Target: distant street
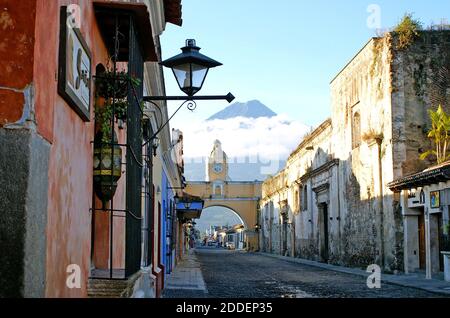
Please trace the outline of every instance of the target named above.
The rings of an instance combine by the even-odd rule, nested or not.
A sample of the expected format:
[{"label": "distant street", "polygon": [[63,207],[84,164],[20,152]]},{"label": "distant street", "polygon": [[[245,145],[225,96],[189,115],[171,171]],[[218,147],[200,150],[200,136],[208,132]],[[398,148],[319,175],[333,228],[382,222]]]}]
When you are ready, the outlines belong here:
[{"label": "distant street", "polygon": [[323,298],[402,298],[417,297],[421,298],[440,297],[439,295],[412,288],[407,288],[383,283],[381,289],[373,290],[368,288],[364,277],[330,271],[314,267],[271,258],[262,255],[212,248],[197,248],[196,253],[206,285],[208,292],[207,297],[216,298],[310,298],[318,297]]}]

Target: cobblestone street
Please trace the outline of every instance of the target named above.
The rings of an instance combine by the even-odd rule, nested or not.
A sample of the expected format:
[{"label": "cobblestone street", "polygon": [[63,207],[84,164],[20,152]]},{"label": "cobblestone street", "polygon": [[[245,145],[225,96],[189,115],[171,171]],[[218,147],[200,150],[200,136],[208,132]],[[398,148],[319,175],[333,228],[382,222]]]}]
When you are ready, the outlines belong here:
[{"label": "cobblestone street", "polygon": [[441,297],[441,295],[417,289],[383,283],[381,289],[376,290],[368,289],[365,277],[331,271],[311,266],[293,263],[256,254],[251,254],[235,251],[208,249],[196,249],[196,255],[199,262],[208,293],[207,297],[216,298],[341,298],[404,298],[417,297],[422,298]]}]

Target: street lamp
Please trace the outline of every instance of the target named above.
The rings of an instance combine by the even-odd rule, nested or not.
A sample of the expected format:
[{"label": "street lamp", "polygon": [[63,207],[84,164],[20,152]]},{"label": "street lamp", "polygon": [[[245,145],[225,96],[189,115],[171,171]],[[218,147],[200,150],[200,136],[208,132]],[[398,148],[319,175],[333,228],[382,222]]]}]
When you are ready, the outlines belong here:
[{"label": "street lamp", "polygon": [[187,104],[188,109],[192,111],[196,109],[196,101],[201,100],[226,100],[229,104],[236,98],[230,93],[223,95],[201,96],[193,96],[201,90],[205,81],[207,75],[210,69],[216,67],[223,65],[222,64],[200,53],[200,48],[196,45],[196,41],[189,38],[186,42],[186,46],[181,49],[182,53],[174,57],[167,59],[159,64],[172,69],[175,77],[180,88],[187,96],[144,96],[142,101],[152,103],[158,110],[160,106],[154,102],[159,101],[182,101],[182,103],[169,119],[151,136],[144,146],[153,141],[163,129],[167,126],[170,121],[178,112],[183,106]]},{"label": "street lamp", "polygon": [[181,48],[182,53],[178,55],[160,63],[162,65],[166,67],[171,68],[181,90],[191,97],[201,90],[209,70],[211,68],[217,67],[222,65],[222,63],[216,61],[200,53],[200,48],[196,45],[196,41],[193,39],[187,39],[185,47]]}]

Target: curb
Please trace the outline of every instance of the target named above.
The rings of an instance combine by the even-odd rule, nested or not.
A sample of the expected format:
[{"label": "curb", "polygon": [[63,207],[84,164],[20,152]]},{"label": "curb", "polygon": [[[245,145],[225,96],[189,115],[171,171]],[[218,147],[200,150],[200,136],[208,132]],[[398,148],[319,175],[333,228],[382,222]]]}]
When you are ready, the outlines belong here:
[{"label": "curb", "polygon": [[[347,274],[360,276],[364,277],[368,277],[370,273],[364,271],[360,269],[344,267],[329,264],[321,263],[309,260],[278,255],[260,252],[258,252],[253,254],[255,254],[276,259],[287,261],[292,263],[296,263],[309,266],[317,267],[323,269]],[[406,282],[399,281],[390,277],[385,277],[390,274],[382,274],[381,282],[388,284],[417,289],[441,295],[450,296],[450,288],[450,284],[443,281],[433,279],[429,282],[434,282],[440,285],[442,285],[442,288],[437,287],[431,287],[419,286]],[[448,290],[442,289],[443,288],[449,288]]]},{"label": "curb", "polygon": [[188,281],[180,281],[174,284],[171,278],[173,279],[173,277],[168,277],[166,286],[164,291],[178,290],[176,291],[184,290],[187,292],[202,293],[201,297],[209,294],[206,284],[204,280],[203,275],[200,264],[198,261],[197,256],[194,250],[183,257],[182,261],[176,266],[172,274],[176,275],[178,271],[190,271],[191,273],[196,272],[198,276],[198,278],[195,285]]}]

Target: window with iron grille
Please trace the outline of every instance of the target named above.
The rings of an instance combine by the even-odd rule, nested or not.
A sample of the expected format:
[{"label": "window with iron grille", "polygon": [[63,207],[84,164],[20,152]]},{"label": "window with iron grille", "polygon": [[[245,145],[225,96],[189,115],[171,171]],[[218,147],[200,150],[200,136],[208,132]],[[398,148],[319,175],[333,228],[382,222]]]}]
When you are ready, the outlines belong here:
[{"label": "window with iron grille", "polygon": [[[143,94],[144,60],[133,13],[124,10],[104,9],[96,9],[96,14],[99,24],[107,25],[102,33],[111,55],[112,67],[115,75],[119,62],[127,63],[129,77],[138,80],[139,84],[129,82],[128,87],[126,115],[126,144],[121,144],[116,141],[111,140],[111,144],[121,148],[125,154],[126,161],[123,165],[122,178],[125,178],[125,197],[124,208],[119,199],[112,197],[107,206],[100,208],[96,205],[96,199],[93,200],[93,230],[92,248],[95,254],[95,235],[103,235],[95,231],[96,224],[95,217],[106,212],[109,216],[109,225],[108,238],[103,238],[108,246],[108,271],[103,268],[95,268],[91,274],[91,278],[114,279],[126,279],[139,271],[142,265],[150,264],[151,251],[148,246],[151,226],[151,219],[150,215],[152,198],[151,191],[152,186],[149,182],[151,178],[151,162],[147,162],[148,156],[143,156],[143,117],[141,105]],[[118,260],[117,253],[124,247],[125,251],[123,260]],[[116,97],[113,97],[112,117],[114,122]],[[117,131],[117,124],[112,123],[113,129]],[[119,228],[124,232],[117,234]]]}]

